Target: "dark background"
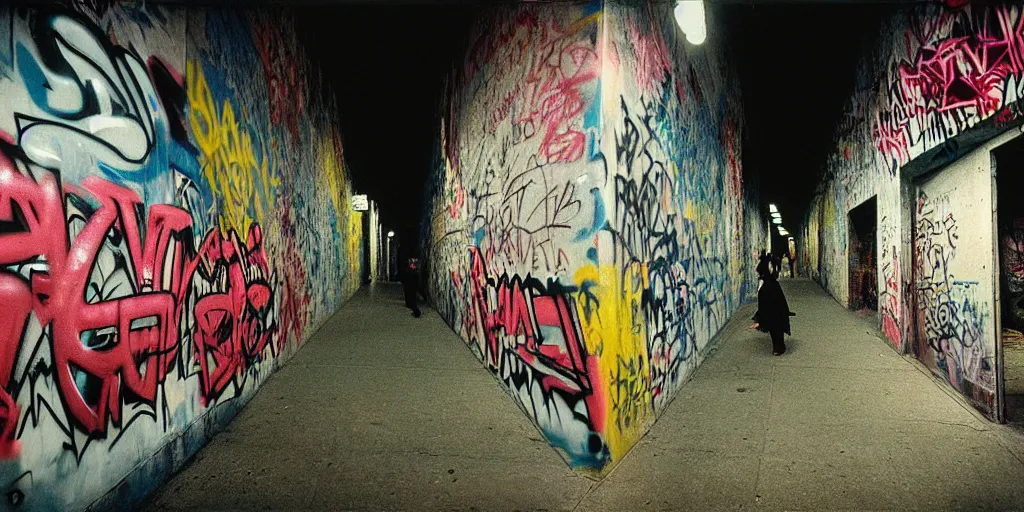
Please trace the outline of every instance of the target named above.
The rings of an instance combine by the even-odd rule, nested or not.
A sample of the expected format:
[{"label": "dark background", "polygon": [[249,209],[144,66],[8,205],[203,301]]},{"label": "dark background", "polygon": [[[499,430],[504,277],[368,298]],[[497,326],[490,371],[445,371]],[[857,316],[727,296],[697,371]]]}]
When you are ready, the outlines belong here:
[{"label": "dark background", "polygon": [[[439,128],[436,117],[443,77],[461,57],[470,22],[484,4],[480,2],[404,2],[323,4],[314,0],[300,9],[299,30],[310,57],[319,65],[338,100],[347,161],[352,171],[354,187],[379,202],[384,224],[397,230],[405,243],[416,243],[425,185]],[[743,165],[760,175],[763,198],[778,205],[789,231],[797,232],[805,208],[817,184],[845,101],[852,93],[857,64],[863,47],[875,36],[881,16],[894,8],[892,4],[873,2],[741,2],[715,3],[723,11],[725,27],[708,26],[708,31],[727,30],[740,78],[746,117]]]},{"label": "dark background", "polygon": [[384,226],[396,230],[403,244],[416,245],[427,176],[431,169],[434,148],[440,129],[436,118],[441,99],[442,81],[462,52],[470,23],[479,8],[477,4],[461,5],[455,2],[439,5],[422,2],[399,5],[392,3],[382,6],[351,4],[306,7],[300,10],[299,31],[312,60],[323,70],[324,79],[334,90],[340,113],[345,156],[351,170],[354,188],[379,203]]}]

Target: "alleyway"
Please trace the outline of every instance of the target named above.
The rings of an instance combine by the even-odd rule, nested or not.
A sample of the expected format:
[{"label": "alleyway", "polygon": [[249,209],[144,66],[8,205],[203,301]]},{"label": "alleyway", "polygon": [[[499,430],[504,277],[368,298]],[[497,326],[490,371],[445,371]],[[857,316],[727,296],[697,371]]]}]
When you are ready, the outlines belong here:
[{"label": "alleyway", "polygon": [[650,432],[602,483],[572,473],[486,371],[432,310],[417,320],[404,312],[398,288],[363,289],[267,384],[239,416],[149,502],[152,510],[356,509],[361,510],[595,510],[828,509],[871,510],[1024,509],[1024,443],[1019,433],[980,419],[945,392],[926,375],[871,334],[871,323],[845,310],[810,281],[784,281],[792,309],[798,312],[787,355],[773,359],[766,336],[748,330],[751,307],[742,308],[720,337],[719,350],[684,387]]}]

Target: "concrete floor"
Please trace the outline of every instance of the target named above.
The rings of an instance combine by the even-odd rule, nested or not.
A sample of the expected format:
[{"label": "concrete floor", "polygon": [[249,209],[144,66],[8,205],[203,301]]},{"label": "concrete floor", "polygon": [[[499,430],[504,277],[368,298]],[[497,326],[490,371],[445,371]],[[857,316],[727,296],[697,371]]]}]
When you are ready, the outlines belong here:
[{"label": "concrete floor", "polygon": [[148,504],[150,510],[708,510],[731,509],[784,510],[1024,510],[1024,434],[983,420],[945,392],[935,381],[876,337],[871,322],[846,311],[812,282],[787,280],[783,283],[795,316],[787,355],[772,358],[767,336],[746,329],[752,312],[747,305],[724,331],[718,351],[682,389],[650,432],[602,482],[575,475],[433,310],[417,320],[405,313],[396,287],[365,290],[344,307],[263,389],[225,432],[215,437],[187,468],[161,489]]}]

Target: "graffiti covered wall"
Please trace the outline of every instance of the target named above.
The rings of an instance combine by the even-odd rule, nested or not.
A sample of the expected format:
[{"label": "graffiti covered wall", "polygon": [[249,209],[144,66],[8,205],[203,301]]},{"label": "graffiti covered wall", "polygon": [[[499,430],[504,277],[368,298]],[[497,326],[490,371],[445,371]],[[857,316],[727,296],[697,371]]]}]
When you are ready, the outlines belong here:
[{"label": "graffiti covered wall", "polygon": [[[124,480],[129,501],[140,499],[158,480],[131,488],[133,470],[148,465],[151,476],[169,473],[206,440],[190,433],[194,425],[210,428],[210,416],[229,418],[297,348],[360,284],[362,221],[349,207],[351,193],[334,114],[283,13],[170,9],[147,4],[100,2],[57,11],[0,7],[0,301],[6,305],[0,321],[0,480],[7,505],[29,510],[82,510]],[[153,456],[184,437],[191,442],[168,461]]]},{"label": "graffiti covered wall", "polygon": [[[882,331],[897,350],[904,351],[919,343],[928,348],[918,355],[930,367],[951,369],[937,372],[959,391],[981,387],[988,401],[994,392],[994,340],[964,345],[963,331],[955,335],[952,328],[917,332],[912,327],[919,315],[931,316],[953,326],[979,325],[980,319],[964,316],[978,313],[977,307],[948,307],[948,294],[919,291],[919,283],[911,283],[917,219],[924,215],[906,166],[928,159],[930,168],[966,155],[957,138],[983,127],[993,133],[1019,119],[1019,99],[1024,93],[1024,51],[1019,43],[1024,35],[1024,13],[1019,5],[972,6],[969,2],[951,1],[907,6],[884,24],[879,38],[866,50],[860,66],[855,92],[846,104],[843,120],[837,128],[824,179],[805,218],[806,235],[801,238],[803,262],[832,295],[845,304],[848,296],[847,234],[849,210],[876,195],[878,200],[878,304]],[[971,365],[944,365],[949,356],[970,353]],[[944,212],[953,220],[973,215],[965,210]],[[949,219],[930,219],[941,224]]]},{"label": "graffiti covered wall", "polygon": [[479,19],[465,57],[455,75],[443,113],[437,164],[430,191],[431,205],[424,225],[430,294],[437,308],[575,469],[604,473],[629,450],[699,363],[713,337],[757,286],[750,259],[765,239],[757,208],[757,187],[745,180],[740,164],[742,113],[736,81],[726,65],[722,41],[713,38],[699,48],[684,44],[668,5],[624,7],[610,1],[492,10]]}]

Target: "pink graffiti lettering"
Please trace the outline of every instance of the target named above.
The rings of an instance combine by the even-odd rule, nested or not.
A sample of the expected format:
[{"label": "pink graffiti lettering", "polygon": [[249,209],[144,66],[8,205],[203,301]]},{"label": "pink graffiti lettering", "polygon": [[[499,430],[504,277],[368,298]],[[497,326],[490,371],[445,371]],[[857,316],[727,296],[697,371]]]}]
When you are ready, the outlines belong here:
[{"label": "pink graffiti lettering", "polygon": [[[80,197],[91,195],[99,204],[72,242],[68,239],[61,199],[55,179],[48,174],[38,183],[15,170],[6,156],[0,164],[0,182],[5,183],[0,202],[13,205],[3,212],[5,220],[21,224],[20,229],[0,235],[0,264],[7,265],[44,258],[49,271],[32,273],[29,286],[22,284],[16,294],[22,296],[17,318],[28,319],[24,306],[25,294],[31,290],[33,308],[41,324],[51,326],[57,380],[69,412],[87,432],[102,432],[108,414],[115,423],[120,421],[121,389],[144,401],[154,401],[157,382],[163,380],[176,352],[177,334],[175,287],[182,283],[173,273],[165,279],[164,268],[179,269],[182,262],[180,245],[170,243],[172,238],[192,226],[186,212],[166,205],[151,206],[145,242],[140,235],[135,206],[142,203],[135,193],[95,178],[85,180],[84,189],[68,194]],[[110,298],[115,292],[92,280],[100,250],[105,244],[127,248],[127,254],[119,255],[111,264],[128,266],[128,281],[117,286],[131,286],[124,297]],[[21,329],[5,332],[5,367],[9,367],[10,347],[16,347],[20,342]],[[10,293],[12,280],[8,275],[5,293]]]},{"label": "pink graffiti lettering", "polygon": [[635,68],[634,75],[638,90],[642,93],[650,92],[659,87],[666,74],[671,71],[670,59],[663,40],[651,26],[639,27],[636,20],[629,16],[627,27],[629,41],[632,47],[635,60]]},{"label": "pink graffiti lettering", "polygon": [[962,0],[946,0],[950,8],[935,16],[915,18],[912,26],[905,34],[905,57],[894,71],[886,106],[874,121],[873,132],[877,149],[897,166],[909,162],[911,146],[921,145],[926,150],[972,125],[973,121],[998,115],[997,123],[1005,124],[1014,116],[1003,109],[1007,84],[1011,76],[1019,79],[1024,70],[1024,18],[1007,8],[998,8],[984,11],[986,22],[979,25],[957,10],[969,3]]},{"label": "pink graffiti lettering", "polygon": [[898,347],[902,339],[900,324],[900,287],[899,283],[900,277],[898,260],[895,255],[896,248],[892,247],[893,258],[891,263],[883,268],[883,272],[886,285],[881,306],[882,310],[882,329],[888,340]]},{"label": "pink graffiti lettering", "polygon": [[[15,452],[12,431],[19,415],[8,390],[16,354],[32,311],[42,326],[49,326],[57,385],[67,412],[82,430],[93,435],[104,435],[109,420],[120,426],[123,401],[153,403],[179,352],[179,323],[188,294],[196,292],[196,278],[205,279],[210,293],[196,298],[194,338],[202,373],[205,398],[217,397],[227,381],[262,352],[276,328],[270,315],[274,295],[265,279],[268,269],[259,226],[252,226],[245,246],[232,233],[225,237],[217,229],[208,234],[198,254],[193,257],[185,252],[191,247],[192,223],[188,213],[171,205],[150,205],[144,229],[138,214],[144,212],[142,200],[135,192],[95,177],[86,178],[81,187],[70,186],[62,193],[55,177],[47,172],[38,181],[18,171],[6,156],[0,153],[0,268],[0,298],[11,310],[0,332],[0,455]],[[11,270],[32,263],[31,273],[25,277]],[[72,236],[69,225],[81,228]],[[220,292],[221,282],[226,282],[227,290]]]},{"label": "pink graffiti lettering", "polygon": [[[586,103],[583,91],[584,86],[595,81],[599,74],[599,58],[589,38],[580,36],[584,30],[595,25],[593,20],[583,20],[566,28],[556,21],[541,21],[531,10],[521,10],[511,23],[505,23],[499,32],[485,34],[475,42],[466,65],[467,76],[474,76],[486,66],[493,71],[492,80],[497,84],[510,70],[525,69],[525,77],[509,91],[502,91],[500,97],[496,97],[490,119],[492,126],[507,118],[514,111],[512,122],[523,127],[527,139],[541,133],[541,139],[537,155],[549,163],[575,161],[583,156],[586,138],[579,126]],[[530,53],[524,50],[528,47],[535,48]]]},{"label": "pink graffiti lettering", "polygon": [[[477,248],[471,248],[473,293],[473,316],[479,316],[486,337],[487,363],[496,370],[499,366],[499,354],[503,350],[502,337],[520,338],[513,349],[519,358],[543,375],[542,383],[546,391],[555,388],[576,394],[590,390],[586,352],[571,303],[564,295],[536,295],[517,277],[511,278],[504,276],[496,282],[487,278],[482,257]],[[548,333],[558,332],[562,340],[547,340],[541,331],[548,326]],[[488,290],[494,290],[494,300]]]},{"label": "pink graffiti lettering", "polygon": [[197,359],[202,369],[200,378],[204,400],[216,398],[254,361],[258,359],[270,340],[273,329],[265,329],[273,295],[268,284],[260,278],[247,278],[245,273],[258,268],[257,276],[266,276],[269,272],[262,246],[262,234],[259,227],[254,225],[250,230],[247,245],[243,245],[233,233],[224,238],[216,231],[209,233],[204,241],[197,260],[199,274],[213,281],[220,274],[227,274],[227,291],[206,295],[198,299],[195,306]]}]

